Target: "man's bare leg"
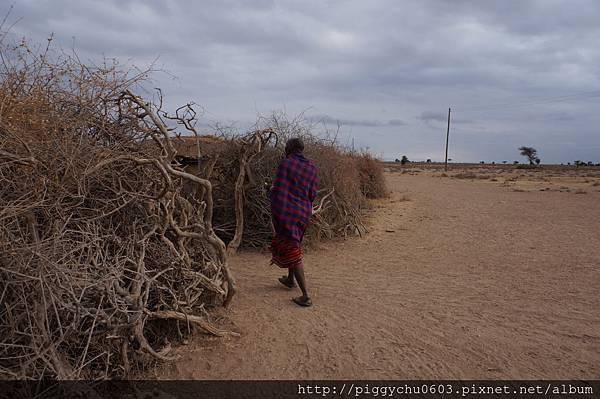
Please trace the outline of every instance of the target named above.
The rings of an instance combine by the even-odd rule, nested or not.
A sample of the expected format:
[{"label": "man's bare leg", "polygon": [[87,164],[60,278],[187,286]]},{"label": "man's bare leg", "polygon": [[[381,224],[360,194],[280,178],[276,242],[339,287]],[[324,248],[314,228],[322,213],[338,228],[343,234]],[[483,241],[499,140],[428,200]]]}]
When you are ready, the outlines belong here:
[{"label": "man's bare leg", "polygon": [[306,283],[303,266],[304,265],[300,264],[293,268],[294,274],[298,283],[299,287],[301,290],[303,295],[301,297],[293,298],[294,302],[302,306],[311,306],[312,302],[308,295],[307,290]]},{"label": "man's bare leg", "polygon": [[289,288],[293,288],[295,286],[294,281],[294,275],[293,268],[288,268],[288,276],[282,276],[279,280],[281,283]]}]

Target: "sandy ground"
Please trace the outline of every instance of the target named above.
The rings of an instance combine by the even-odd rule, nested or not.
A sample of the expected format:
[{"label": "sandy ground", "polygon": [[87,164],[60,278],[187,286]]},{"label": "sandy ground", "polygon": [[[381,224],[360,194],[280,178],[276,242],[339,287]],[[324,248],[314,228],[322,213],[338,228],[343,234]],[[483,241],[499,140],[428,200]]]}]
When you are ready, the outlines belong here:
[{"label": "sandy ground", "polygon": [[156,370],[156,378],[215,379],[439,379],[529,379],[600,378],[600,188],[595,177],[530,176],[528,172],[480,178],[454,178],[437,172],[416,170],[409,173],[386,173],[392,197],[376,202],[370,218],[370,233],[364,237],[328,243],[308,252],[304,260],[314,307],[302,309],[289,300],[297,291],[287,289],[276,281],[283,271],[269,265],[267,254],[243,253],[231,262],[238,280],[239,293],[232,308],[225,313],[231,327],[243,335],[239,338],[197,337],[187,345],[177,349],[183,360]]}]

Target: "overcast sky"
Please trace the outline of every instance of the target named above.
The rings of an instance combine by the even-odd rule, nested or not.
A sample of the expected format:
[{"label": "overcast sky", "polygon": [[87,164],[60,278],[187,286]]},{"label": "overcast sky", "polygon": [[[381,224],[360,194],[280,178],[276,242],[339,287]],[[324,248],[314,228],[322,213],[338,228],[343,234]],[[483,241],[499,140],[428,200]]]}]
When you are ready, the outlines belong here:
[{"label": "overcast sky", "polygon": [[72,48],[73,40],[81,58],[115,57],[123,62],[145,67],[158,57],[157,66],[168,72],[155,74],[153,84],[161,86],[170,106],[193,101],[205,107],[205,122],[235,122],[242,128],[254,121],[256,114],[285,109],[290,116],[302,112],[331,126],[342,123],[341,137],[390,160],[405,155],[414,160],[443,160],[448,107],[452,107],[449,157],[456,161],[524,161],[516,149],[523,144],[537,148],[542,162],[600,161],[600,0],[432,1],[352,0],[257,0],[171,1],[15,0],[10,20],[21,18],[11,33],[42,43],[53,32],[58,47]]}]

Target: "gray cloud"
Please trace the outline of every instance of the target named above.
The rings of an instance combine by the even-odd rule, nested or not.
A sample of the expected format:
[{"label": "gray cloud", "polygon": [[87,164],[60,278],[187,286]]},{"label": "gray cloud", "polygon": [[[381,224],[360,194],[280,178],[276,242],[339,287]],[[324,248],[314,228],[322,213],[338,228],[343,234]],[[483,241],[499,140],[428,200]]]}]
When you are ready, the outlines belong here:
[{"label": "gray cloud", "polygon": [[[102,56],[115,57],[125,63],[146,66],[159,57],[155,66],[169,73],[156,73],[150,87],[161,86],[170,107],[192,100],[206,108],[206,121],[239,121],[241,126],[248,125],[257,113],[285,108],[291,115],[310,108],[333,123],[341,122],[349,136],[384,157],[393,159],[403,152],[411,158],[441,159],[447,108],[453,107],[451,158],[466,161],[517,159],[519,145],[537,145],[543,160],[558,162],[586,159],[599,161],[600,98],[576,94],[600,89],[600,23],[600,3],[594,0],[530,0],[503,2],[487,0],[372,1],[272,0],[209,0],[201,2],[167,1],[17,0],[11,19],[23,18],[12,30],[14,41],[23,35],[41,44],[53,32],[58,47],[69,49],[74,45],[83,60],[98,61]],[[575,94],[563,100],[540,101]]]},{"label": "gray cloud", "polygon": [[[449,114],[435,111],[424,111],[418,116],[416,118],[426,123],[438,122],[442,122],[446,124],[448,120],[448,115]],[[451,120],[452,124],[468,124],[473,122],[467,119],[459,118],[452,118],[451,114]]]},{"label": "gray cloud", "polygon": [[416,118],[419,119],[425,122],[429,122],[433,121],[440,122],[446,122],[447,120],[447,116],[442,113],[437,112],[433,111],[424,111],[421,115]]},{"label": "gray cloud", "polygon": [[333,125],[349,126],[368,127],[396,126],[403,126],[407,124],[399,119],[380,120],[360,119],[353,119],[335,118],[331,116],[327,115],[314,115],[309,117],[312,122],[323,123]]}]

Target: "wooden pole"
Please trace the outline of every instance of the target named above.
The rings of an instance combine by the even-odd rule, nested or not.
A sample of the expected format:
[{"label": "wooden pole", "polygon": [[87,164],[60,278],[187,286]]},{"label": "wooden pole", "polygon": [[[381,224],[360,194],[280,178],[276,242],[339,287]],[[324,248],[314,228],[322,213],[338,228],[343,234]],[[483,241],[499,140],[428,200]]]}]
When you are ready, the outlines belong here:
[{"label": "wooden pole", "polygon": [[447,133],[446,142],[445,161],[445,171],[449,170],[448,169],[448,146],[449,138],[450,120],[451,108],[449,108],[448,111],[448,116]]}]

